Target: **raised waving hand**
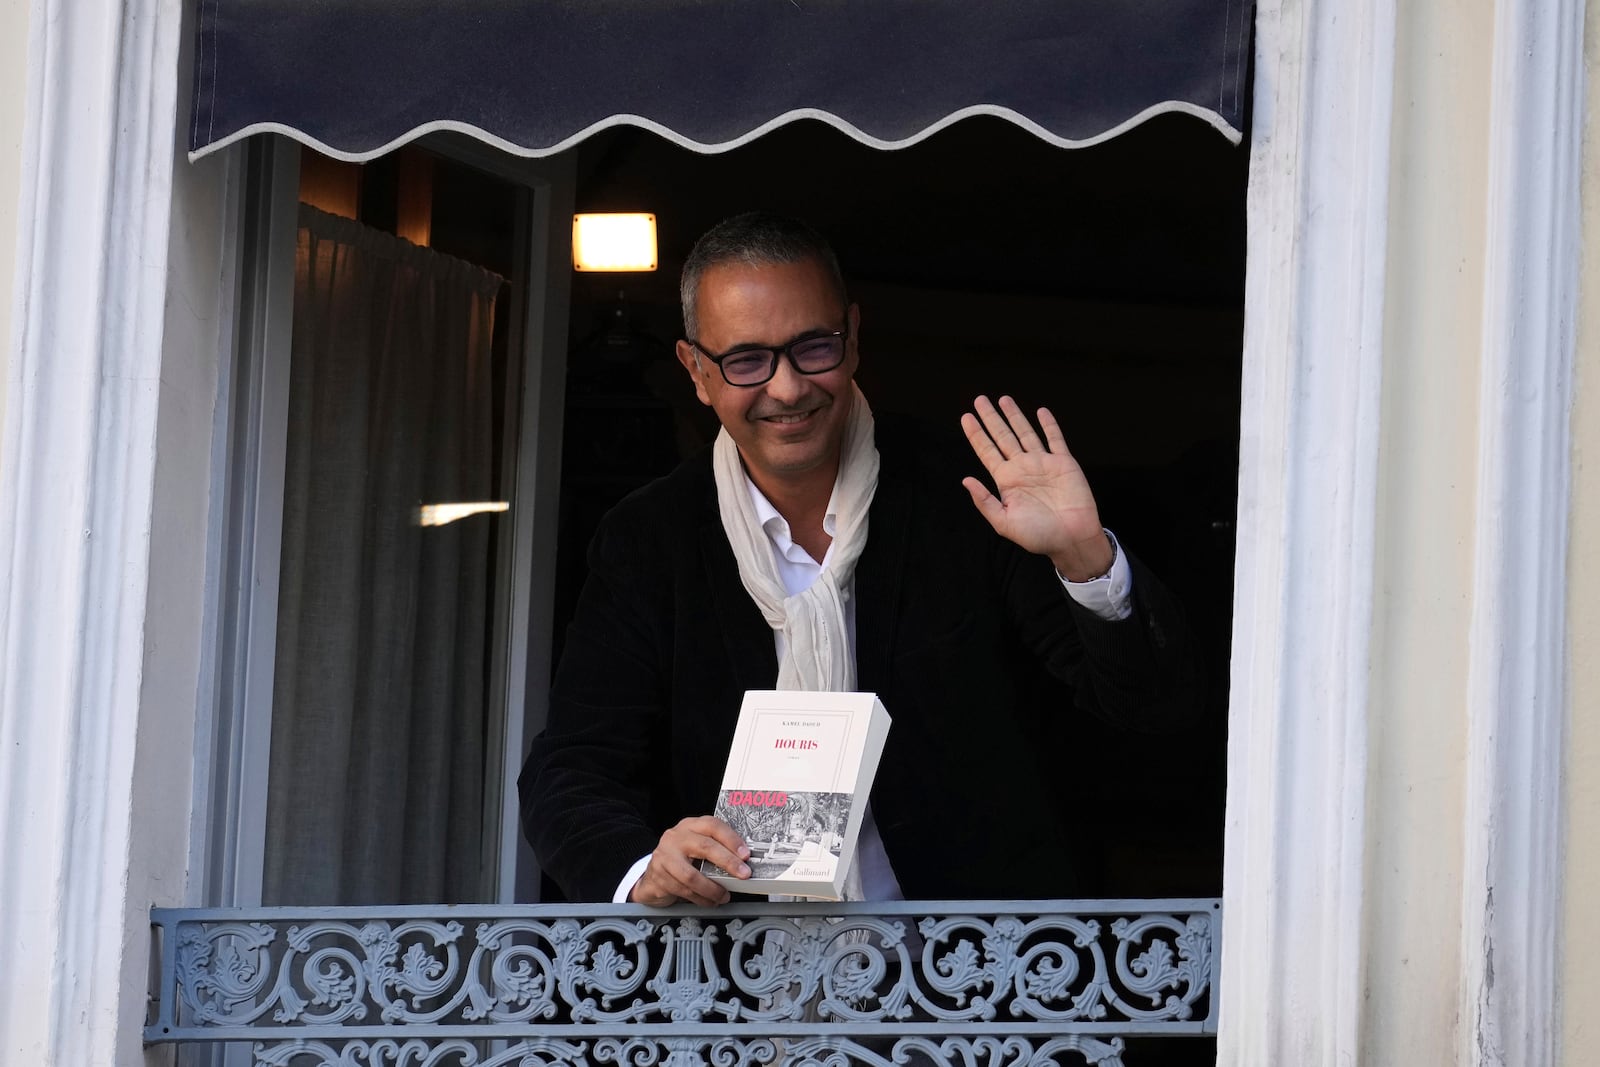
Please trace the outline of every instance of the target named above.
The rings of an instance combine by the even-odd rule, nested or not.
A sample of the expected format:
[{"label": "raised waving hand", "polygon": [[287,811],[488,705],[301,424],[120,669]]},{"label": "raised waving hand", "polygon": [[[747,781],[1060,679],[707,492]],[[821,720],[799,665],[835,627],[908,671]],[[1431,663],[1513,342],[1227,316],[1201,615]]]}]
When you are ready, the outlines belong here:
[{"label": "raised waving hand", "polygon": [[995,483],[995,493],[973,476],[962,479],[976,506],[995,531],[1026,550],[1049,557],[1060,575],[1071,581],[1085,581],[1105,574],[1113,560],[1113,549],[1101,525],[1095,500],[1082,471],[1067,447],[1059,425],[1047,408],[1039,408],[1037,417],[1042,436],[1010,396],[1001,396],[998,408],[984,395],[974,401],[974,411],[962,415],[961,423],[970,444]]}]

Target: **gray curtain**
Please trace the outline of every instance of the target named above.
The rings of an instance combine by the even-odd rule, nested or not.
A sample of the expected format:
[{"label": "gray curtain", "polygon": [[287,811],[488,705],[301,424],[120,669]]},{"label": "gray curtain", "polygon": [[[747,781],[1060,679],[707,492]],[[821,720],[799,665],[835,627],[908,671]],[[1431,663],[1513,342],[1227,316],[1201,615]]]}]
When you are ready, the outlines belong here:
[{"label": "gray curtain", "polygon": [[298,246],[263,898],[266,904],[335,904],[472,901],[483,897],[482,834],[490,585],[489,524],[499,519],[483,515],[436,528],[418,525],[420,503],[491,500],[493,413],[491,342],[494,302],[502,279],[479,268],[302,205]]}]

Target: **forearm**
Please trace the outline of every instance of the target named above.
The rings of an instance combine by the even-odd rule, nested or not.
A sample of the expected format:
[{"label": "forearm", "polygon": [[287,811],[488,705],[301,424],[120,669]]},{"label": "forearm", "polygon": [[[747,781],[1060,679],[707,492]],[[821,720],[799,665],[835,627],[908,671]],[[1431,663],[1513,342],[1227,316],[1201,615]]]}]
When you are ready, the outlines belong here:
[{"label": "forearm", "polygon": [[1113,587],[1126,583],[1114,612],[1108,588],[1106,604],[1083,604],[1082,591],[1050,581],[1048,564],[1014,557],[1005,571],[1013,617],[1023,637],[1052,674],[1071,685],[1080,707],[1117,724],[1147,730],[1167,729],[1197,718],[1203,706],[1204,692],[1196,645],[1179,604],[1158,578],[1122,546],[1118,548],[1119,563],[1104,581]]},{"label": "forearm", "polygon": [[519,795],[524,832],[542,867],[573,900],[600,902],[611,899],[616,885],[630,865],[653,848],[660,830],[650,825],[648,793],[620,779],[614,767],[605,767],[606,754],[564,745],[561,739],[541,735],[534,744],[519,781]]},{"label": "forearm", "polygon": [[1179,603],[1158,577],[1130,554],[1128,558],[1132,575],[1131,610],[1125,619],[1113,623],[1079,610],[1074,612],[1078,633],[1085,648],[1087,689],[1101,714],[1123,724],[1145,730],[1172,729],[1195,721],[1203,711],[1205,695],[1204,675],[1196,642]]},{"label": "forearm", "polygon": [[618,880],[635,860],[652,849],[664,825],[657,809],[665,775],[666,710],[662,705],[660,638],[647,621],[663,613],[646,609],[662,595],[651,569],[630,561],[651,557],[628,539],[639,532],[639,524],[607,522],[590,545],[589,571],[551,689],[547,727],[533,742],[519,782],[524,831],[543,868],[574,900],[609,901]]}]

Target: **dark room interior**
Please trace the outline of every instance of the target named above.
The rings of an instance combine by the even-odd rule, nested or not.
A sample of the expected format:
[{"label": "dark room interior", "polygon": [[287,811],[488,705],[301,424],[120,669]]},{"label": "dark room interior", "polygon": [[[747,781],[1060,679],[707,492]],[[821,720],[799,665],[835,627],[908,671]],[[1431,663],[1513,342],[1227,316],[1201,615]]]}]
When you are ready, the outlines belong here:
[{"label": "dark room interior", "polygon": [[658,219],[660,269],[650,274],[575,274],[573,281],[556,641],[582,581],[584,547],[600,515],[620,497],[712,439],[717,424],[696,399],[671,347],[682,331],[676,286],[682,262],[697,235],[726,215],[761,208],[804,217],[833,241],[861,316],[861,386],[876,410],[909,413],[952,429],[976,393],[1013,394],[1026,409],[1049,405],[1090,477],[1106,524],[1181,595],[1211,662],[1209,719],[1181,737],[1142,737],[1079,717],[1062,725],[1062,761],[1083,823],[1086,853],[1097,856],[1106,895],[1147,897],[1221,892],[1222,778],[1239,415],[1246,153],[1192,117],[1169,114],[1094,146],[1062,150],[999,118],[968,118],[904,150],[879,151],[817,121],[796,122],[723,154],[702,155],[630,126],[603,131],[578,148],[578,211],[651,211]]}]

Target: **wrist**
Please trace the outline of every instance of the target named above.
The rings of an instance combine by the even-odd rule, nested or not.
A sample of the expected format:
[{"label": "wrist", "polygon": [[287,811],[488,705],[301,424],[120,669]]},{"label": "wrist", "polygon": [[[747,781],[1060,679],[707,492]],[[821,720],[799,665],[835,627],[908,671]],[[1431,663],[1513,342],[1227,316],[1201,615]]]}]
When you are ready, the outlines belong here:
[{"label": "wrist", "polygon": [[1103,530],[1098,537],[1074,546],[1071,552],[1050,555],[1051,561],[1061,579],[1073,583],[1082,583],[1105,578],[1111,573],[1119,551],[1115,542]]}]

